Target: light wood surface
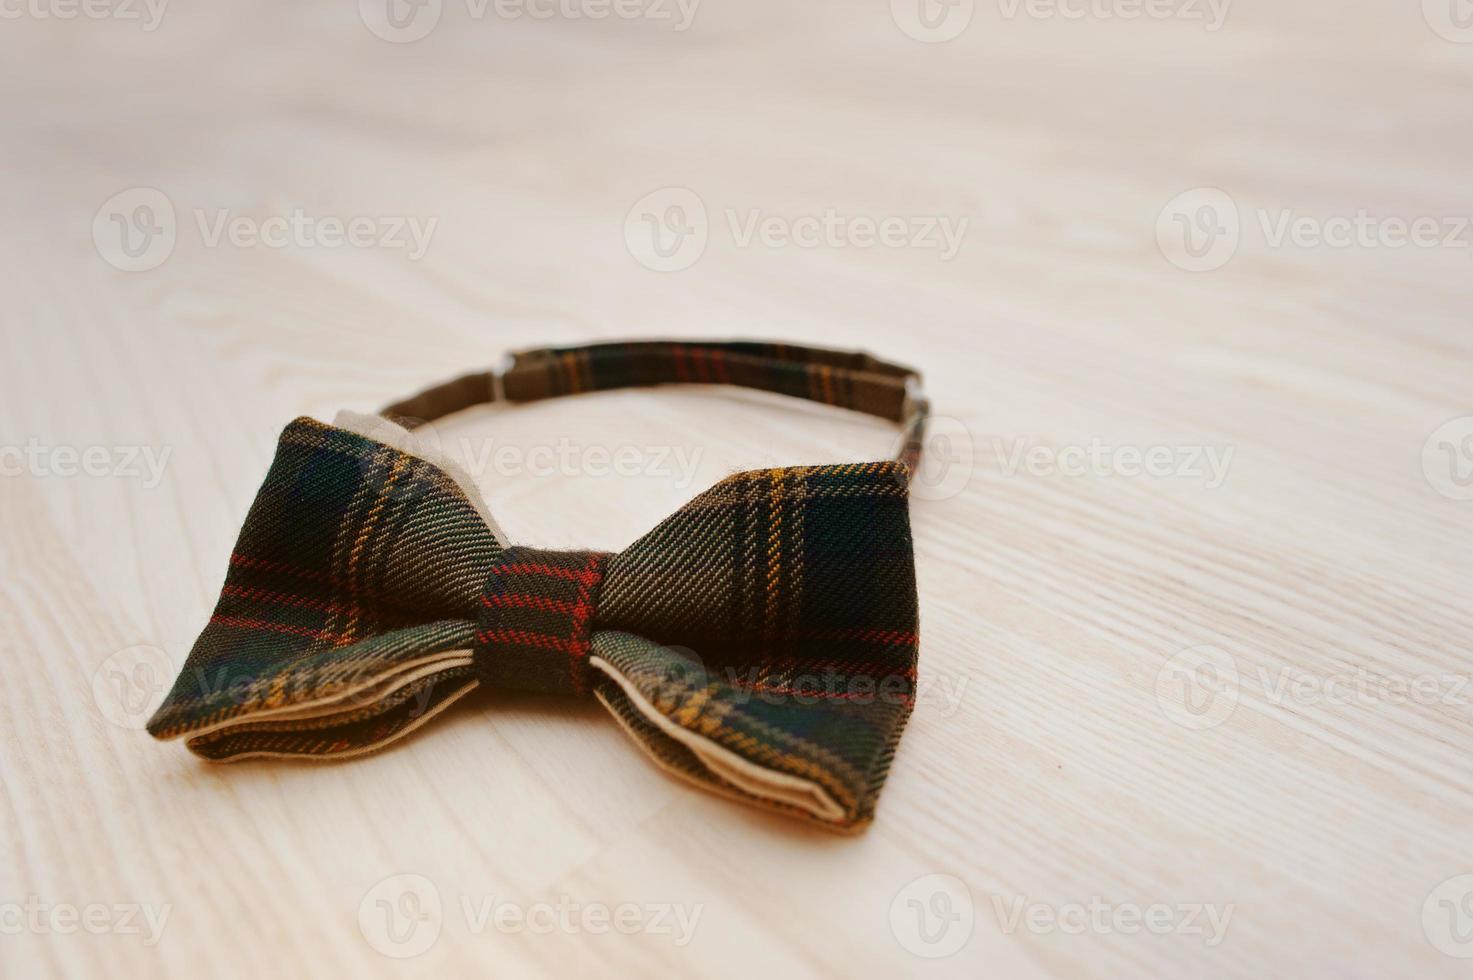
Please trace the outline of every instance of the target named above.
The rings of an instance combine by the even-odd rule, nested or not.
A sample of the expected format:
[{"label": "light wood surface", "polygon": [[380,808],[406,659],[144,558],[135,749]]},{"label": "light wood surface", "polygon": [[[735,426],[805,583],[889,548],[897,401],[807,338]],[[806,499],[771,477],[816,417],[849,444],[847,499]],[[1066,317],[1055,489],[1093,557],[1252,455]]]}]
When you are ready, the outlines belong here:
[{"label": "light wood surface", "polygon": [[[0,24],[1,340],[0,614],[5,662],[0,689],[0,976],[461,975],[1458,977],[1472,967],[1473,858],[1473,505],[1444,474],[1473,461],[1469,417],[1473,247],[1274,244],[1279,219],[1431,218],[1450,234],[1473,212],[1473,45],[1457,43],[1456,6],[1238,0],[1217,31],[1187,17],[1064,16],[990,0],[953,40],[928,44],[906,4],[703,0],[685,31],[649,18],[511,18],[446,0],[433,31],[413,44],[380,39],[354,2],[169,4],[158,22],[38,16],[64,0],[36,0]],[[520,346],[662,335],[770,337],[864,349],[921,367],[940,417],[927,492],[912,503],[922,607],[921,698],[868,834],[839,839],[697,791],[657,771],[598,705],[493,695],[468,699],[394,749],[346,764],[210,766],[137,730],[137,663],[177,667],[213,606],[236,532],[287,420],[376,406]],[[476,476],[507,532],[529,545],[619,548],[723,473],[754,466],[880,458],[894,434],[872,419],[716,388],[602,394],[458,417],[439,431],[449,448],[575,446],[573,471],[540,476],[483,466]],[[435,221],[427,250],[209,242],[221,209],[257,225],[274,215]],[[516,905],[663,906],[697,917],[689,943],[671,931],[508,933],[466,917],[492,899]],[[782,247],[780,235],[831,209],[838,218],[967,221],[958,252],[864,244],[863,223],[839,244]],[[691,191],[707,214],[705,250],[690,267],[660,272],[645,214],[679,226],[668,187]],[[156,268],[125,272],[118,227],[163,227],[134,188],[156,188],[173,209],[176,244]],[[1208,271],[1170,236],[1229,219],[1200,188],[1224,191],[1242,223],[1237,253]],[[442,901],[427,950],[400,960],[375,948],[424,887]],[[687,478],[654,465],[624,478],[597,474],[597,450],[656,446],[695,459]],[[1217,452],[1226,472],[1134,474],[1132,451]],[[54,916],[98,902],[97,935]],[[98,471],[66,477],[69,446]],[[751,215],[781,220],[743,245]],[[1079,469],[1092,445],[1126,451]],[[156,944],[142,913],[168,911]]]}]

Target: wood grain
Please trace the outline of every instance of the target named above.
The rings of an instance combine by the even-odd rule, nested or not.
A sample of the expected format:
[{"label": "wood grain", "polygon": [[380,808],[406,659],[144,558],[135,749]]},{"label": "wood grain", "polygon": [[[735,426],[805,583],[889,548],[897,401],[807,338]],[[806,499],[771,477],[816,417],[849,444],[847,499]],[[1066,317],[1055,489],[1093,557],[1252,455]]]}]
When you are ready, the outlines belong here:
[{"label": "wood grain", "polygon": [[[1276,219],[1431,218],[1446,232],[1473,214],[1473,48],[1437,33],[1438,5],[1239,0],[1216,31],[1189,17],[1124,19],[1129,0],[1054,8],[978,2],[964,31],[941,44],[908,37],[905,4],[704,0],[686,31],[650,17],[513,19],[447,0],[430,35],[408,44],[375,37],[354,2],[168,5],[153,31],[123,17],[42,17],[58,0],[7,10],[0,41],[1,202],[0,615],[6,664],[0,695],[0,976],[178,976],[695,974],[705,976],[1466,976],[1473,951],[1473,886],[1473,813],[1473,502],[1439,493],[1433,469],[1462,460],[1423,447],[1444,422],[1473,416],[1470,236],[1435,246],[1274,244]],[[206,764],[127,725],[108,667],[147,655],[178,665],[214,604],[229,549],[285,421],[376,406],[522,346],[663,335],[768,337],[865,349],[922,367],[938,415],[930,490],[912,504],[922,602],[922,697],[869,833],[840,840],[696,791],[656,771],[596,705],[490,694],[469,699],[393,750],[342,765]],[[573,447],[574,467],[540,475],[483,465],[476,476],[506,530],[529,545],[619,548],[722,474],[750,467],[882,457],[895,435],[871,420],[721,388],[617,392],[460,416],[438,429],[450,449]],[[223,212],[255,223],[298,210],[315,217],[435,220],[427,249],[209,243],[208,223]],[[517,905],[668,906],[698,917],[688,943],[669,930],[508,932],[466,916],[492,899]],[[846,241],[807,247],[740,238],[752,213],[784,230],[831,212],[839,218],[967,221],[958,253]],[[1199,187],[1228,193],[1242,222],[1237,252],[1217,269],[1186,271],[1157,240],[1168,202]],[[130,188],[157,188],[172,205],[178,242],[158,267],[127,273],[93,231],[99,208]],[[637,203],[667,187],[693,191],[708,216],[705,252],[687,268],[660,272],[639,262]],[[369,936],[385,893],[398,914],[396,875],[422,876],[442,900],[435,941],[413,959],[381,955]],[[969,896],[973,926],[944,918],[926,875],[952,876]],[[116,905],[169,909],[159,941],[123,928]],[[590,460],[623,446],[642,447],[638,474],[601,476]],[[99,902],[98,935],[47,916]],[[107,454],[102,476],[55,474],[95,446]],[[1232,454],[1219,483],[1185,464],[1207,450]],[[1169,453],[1169,475],[1134,474],[1130,452]],[[122,465],[131,451],[165,460],[157,481]],[[686,473],[654,467],[649,446],[685,454]],[[1113,463],[1071,467],[1096,445]]]}]

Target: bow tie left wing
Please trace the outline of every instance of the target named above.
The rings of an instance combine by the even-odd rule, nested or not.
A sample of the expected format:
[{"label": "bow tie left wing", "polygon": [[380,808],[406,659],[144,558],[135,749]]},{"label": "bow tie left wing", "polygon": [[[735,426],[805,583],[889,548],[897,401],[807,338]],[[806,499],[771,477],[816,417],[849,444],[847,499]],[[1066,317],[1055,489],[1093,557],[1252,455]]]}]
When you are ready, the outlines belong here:
[{"label": "bow tie left wing", "polygon": [[353,432],[300,417],[282,432],[273,463],[244,523],[218,604],[167,698],[147,726],[159,738],[187,735],[190,750],[214,759],[269,755],[341,756],[371,750],[408,732],[473,688],[474,604],[502,547],[460,485],[434,464]]}]

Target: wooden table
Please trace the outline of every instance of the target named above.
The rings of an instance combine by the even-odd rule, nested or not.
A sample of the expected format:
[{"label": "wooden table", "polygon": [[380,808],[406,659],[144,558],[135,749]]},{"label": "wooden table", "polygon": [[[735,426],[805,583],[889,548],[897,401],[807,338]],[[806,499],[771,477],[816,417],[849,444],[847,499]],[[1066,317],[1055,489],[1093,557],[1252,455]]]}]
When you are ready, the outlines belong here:
[{"label": "wooden table", "polygon": [[[0,49],[4,330],[0,337],[0,614],[7,663],[0,695],[0,975],[130,975],[1269,976],[1466,977],[1473,954],[1473,586],[1473,339],[1472,31],[1444,5],[1101,0],[853,3],[452,0],[100,6],[31,0],[6,6]],[[699,792],[657,771],[596,704],[494,694],[469,699],[390,751],[343,764],[206,764],[138,727],[212,609],[236,532],[287,420],[376,406],[521,346],[665,335],[769,337],[867,350],[921,367],[938,416],[913,514],[922,609],[921,696],[869,833],[845,840]],[[480,454],[475,478],[510,535],[531,545],[619,548],[723,474],[756,466],[884,457],[895,435],[875,420],[731,389],[666,387],[461,414],[438,431],[447,449]],[[639,464],[620,477],[596,462],[627,446]]]}]

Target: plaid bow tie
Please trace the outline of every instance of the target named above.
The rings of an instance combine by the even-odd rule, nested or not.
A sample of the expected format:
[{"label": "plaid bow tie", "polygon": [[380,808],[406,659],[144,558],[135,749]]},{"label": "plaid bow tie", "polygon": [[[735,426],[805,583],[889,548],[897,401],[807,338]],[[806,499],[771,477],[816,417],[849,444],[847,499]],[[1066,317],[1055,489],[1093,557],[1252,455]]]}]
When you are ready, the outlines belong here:
[{"label": "plaid bow tie", "polygon": [[221,598],[169,695],[147,727],[159,739],[184,735],[191,751],[216,761],[265,756],[342,757],[370,751],[412,731],[477,686],[596,697],[661,765],[710,789],[849,831],[866,826],[914,700],[918,614],[906,493],[925,413],[909,371],[862,355],[770,344],[647,342],[521,353],[507,371],[460,378],[385,410],[385,416],[422,420],[492,400],[523,401],[586,390],[677,381],[734,383],[845,405],[908,424],[901,460],[746,471],[721,480],[621,552],[553,551],[507,544],[465,476],[415,443],[410,429],[353,415],[334,427],[301,417],[287,426],[232,554]]}]

